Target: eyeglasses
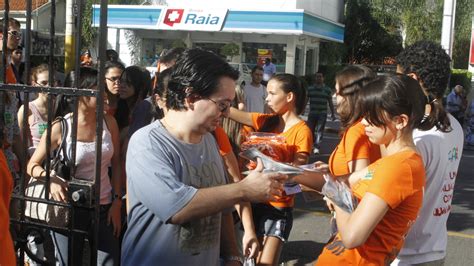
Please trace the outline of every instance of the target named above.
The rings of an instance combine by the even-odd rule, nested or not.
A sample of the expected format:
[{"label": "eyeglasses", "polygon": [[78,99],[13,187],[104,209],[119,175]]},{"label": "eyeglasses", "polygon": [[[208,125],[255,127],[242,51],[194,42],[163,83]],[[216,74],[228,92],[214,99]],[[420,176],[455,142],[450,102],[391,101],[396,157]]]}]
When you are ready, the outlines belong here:
[{"label": "eyeglasses", "polygon": [[121,81],[120,77],[112,77],[110,78],[106,77],[105,79],[113,83],[117,83],[120,84],[121,82]]},{"label": "eyeglasses", "polygon": [[231,104],[230,102],[217,102],[209,98],[204,98],[214,103],[218,108],[221,113],[225,113],[230,108]]},{"label": "eyeglasses", "polygon": [[22,34],[21,32],[12,30],[13,31],[8,31],[8,33],[12,35],[12,36],[17,38],[21,38]]},{"label": "eyeglasses", "polygon": [[49,86],[49,81],[45,80],[41,81],[38,82],[37,80],[35,83],[40,86],[43,87]]}]

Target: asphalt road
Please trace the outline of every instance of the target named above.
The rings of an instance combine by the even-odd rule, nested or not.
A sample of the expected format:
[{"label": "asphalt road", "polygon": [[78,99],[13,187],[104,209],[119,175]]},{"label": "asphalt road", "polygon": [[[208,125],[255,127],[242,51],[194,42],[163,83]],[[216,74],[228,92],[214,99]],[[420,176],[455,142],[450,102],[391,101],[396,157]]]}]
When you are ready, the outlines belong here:
[{"label": "asphalt road", "polygon": [[[468,150],[464,149],[459,171],[455,186],[455,189],[451,213],[448,222],[448,248],[446,261],[445,265],[449,266],[474,265],[474,150]],[[289,240],[284,246],[282,253],[280,262],[284,265],[313,265],[325,244],[329,238],[330,227],[329,226],[329,214],[322,199],[316,199],[308,202],[300,193],[296,198],[295,204],[293,228]],[[311,157],[312,160],[327,161],[329,155],[339,141],[338,135],[333,131],[325,135],[320,155]],[[328,120],[328,125],[330,128],[337,128],[337,124]]]}]

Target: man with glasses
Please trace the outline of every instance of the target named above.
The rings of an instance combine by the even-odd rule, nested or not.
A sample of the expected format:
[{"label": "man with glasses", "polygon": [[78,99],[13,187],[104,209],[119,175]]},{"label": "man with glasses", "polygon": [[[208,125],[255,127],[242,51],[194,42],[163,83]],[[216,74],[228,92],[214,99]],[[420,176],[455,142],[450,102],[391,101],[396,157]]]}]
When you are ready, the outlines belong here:
[{"label": "man with glasses", "polygon": [[262,173],[262,163],[243,180],[237,183],[228,184],[227,175],[214,138],[210,133],[219,125],[221,119],[229,114],[229,107],[235,96],[235,82],[238,77],[238,72],[216,54],[199,49],[186,50],[174,67],[169,80],[166,101],[167,112],[163,118],[137,131],[132,137],[128,147],[126,169],[129,206],[128,227],[123,241],[122,252],[122,265],[152,265],[158,263],[164,265],[219,265],[219,255],[228,263],[238,263],[242,261],[238,254],[233,228],[231,208],[237,203],[243,201],[260,202],[281,194],[282,184],[287,177],[277,173]]}]

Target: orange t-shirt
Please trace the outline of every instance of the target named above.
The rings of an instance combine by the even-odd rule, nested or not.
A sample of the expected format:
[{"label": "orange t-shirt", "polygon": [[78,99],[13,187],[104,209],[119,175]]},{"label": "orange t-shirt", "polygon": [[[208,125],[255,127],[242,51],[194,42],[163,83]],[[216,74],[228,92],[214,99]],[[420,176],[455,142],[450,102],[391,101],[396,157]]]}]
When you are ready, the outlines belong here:
[{"label": "orange t-shirt", "polygon": [[6,69],[6,84],[16,84],[17,82],[16,77],[11,66],[8,66]]},{"label": "orange t-shirt", "polygon": [[13,188],[13,179],[8,168],[6,159],[3,153],[3,150],[0,150],[0,233],[0,248],[1,252],[0,259],[0,265],[16,265],[16,259],[13,246],[13,243],[10,232],[9,219],[9,213],[10,199]]},{"label": "orange t-shirt", "polygon": [[217,142],[219,149],[220,155],[223,156],[224,156],[232,152],[232,147],[228,137],[226,133],[222,127],[217,127],[214,132],[215,138]]},{"label": "orange t-shirt", "polygon": [[336,176],[345,175],[350,173],[348,163],[360,159],[369,159],[370,163],[373,163],[381,157],[379,146],[370,142],[365,133],[365,127],[360,121],[347,129],[338,145],[329,158],[329,168],[331,173]]},{"label": "orange t-shirt", "polygon": [[367,192],[375,194],[387,203],[389,209],[385,215],[372,232],[364,244],[354,249],[345,249],[338,234],[331,243],[326,245],[318,259],[317,265],[389,265],[396,257],[404,242],[404,238],[410,227],[415,221],[422,204],[425,173],[423,162],[420,155],[412,151],[406,151],[385,157],[370,165],[368,174],[352,187],[354,194],[360,201]]},{"label": "orange t-shirt", "polygon": [[[278,133],[278,135],[285,137],[287,152],[285,159],[281,161],[287,163],[292,163],[294,160],[295,154],[300,153],[305,153],[310,154],[312,147],[312,134],[310,130],[304,121],[300,121],[284,132],[277,132],[273,131],[272,133]],[[264,122],[270,117],[275,115],[272,114],[268,114],[252,113],[253,128],[258,132],[264,124]],[[294,195],[289,196],[285,196],[279,197],[277,201],[272,201],[268,202],[273,206],[281,208],[288,207],[293,207],[294,203]]]}]

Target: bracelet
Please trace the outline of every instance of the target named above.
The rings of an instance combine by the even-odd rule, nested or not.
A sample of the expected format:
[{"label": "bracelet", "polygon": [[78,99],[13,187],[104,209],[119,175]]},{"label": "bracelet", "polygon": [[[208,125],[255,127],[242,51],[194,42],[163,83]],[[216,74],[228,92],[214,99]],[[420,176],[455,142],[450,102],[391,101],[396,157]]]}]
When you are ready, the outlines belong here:
[{"label": "bracelet", "polygon": [[240,263],[242,266],[244,263],[244,261],[242,257],[238,256],[227,256],[223,258],[225,259],[224,260],[225,262],[232,261],[236,261]]},{"label": "bracelet", "polygon": [[112,200],[118,199],[122,199],[121,198],[119,194],[115,194],[112,196]]}]

